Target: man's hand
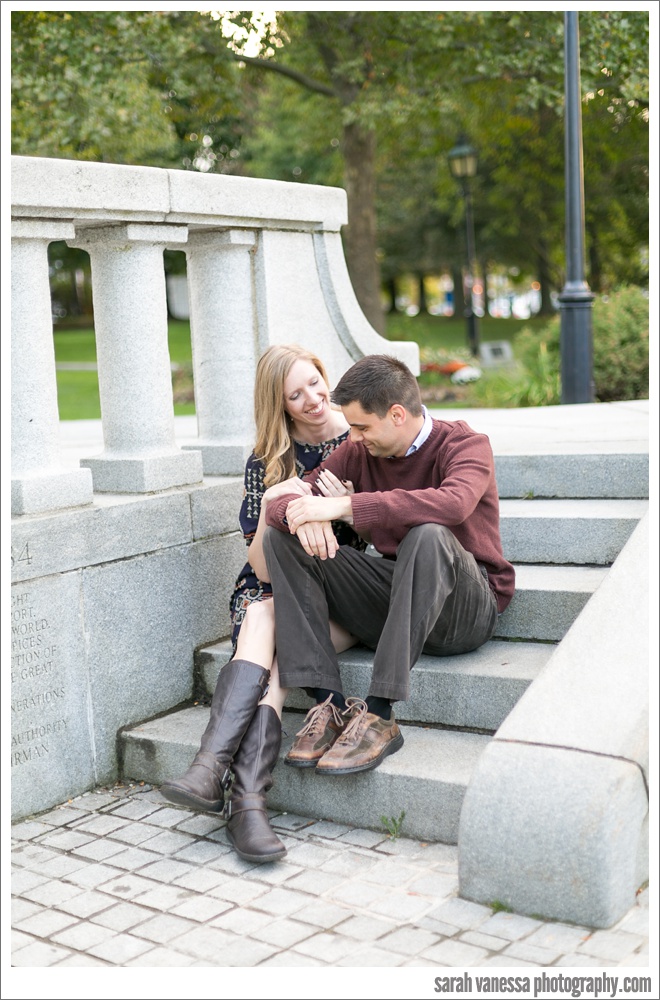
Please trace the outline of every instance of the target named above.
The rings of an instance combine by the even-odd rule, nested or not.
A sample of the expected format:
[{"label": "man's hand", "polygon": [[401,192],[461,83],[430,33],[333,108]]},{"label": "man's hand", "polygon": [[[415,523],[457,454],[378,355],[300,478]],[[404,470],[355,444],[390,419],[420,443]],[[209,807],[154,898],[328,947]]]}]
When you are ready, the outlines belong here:
[{"label": "man's hand", "polygon": [[321,559],[334,558],[339,546],[329,521],[308,521],[300,526],[295,532],[306,553],[311,556],[317,556]]},{"label": "man's hand", "polygon": [[342,520],[352,524],[352,509],[350,495],[338,497],[327,497],[307,496],[298,498],[289,502],[286,511],[286,519],[291,533],[296,534],[301,526],[310,522],[329,522],[335,520]]}]

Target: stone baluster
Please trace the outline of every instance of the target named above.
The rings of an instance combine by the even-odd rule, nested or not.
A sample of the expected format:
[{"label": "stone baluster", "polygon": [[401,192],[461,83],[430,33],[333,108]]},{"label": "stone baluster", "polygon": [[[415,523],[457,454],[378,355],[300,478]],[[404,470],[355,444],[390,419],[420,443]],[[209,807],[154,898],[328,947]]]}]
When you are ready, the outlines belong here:
[{"label": "stone baluster", "polygon": [[87,469],[65,469],[61,463],[55,359],[47,250],[49,242],[68,238],[73,235],[73,226],[67,222],[38,219],[21,219],[12,222],[11,295],[12,306],[11,329],[12,470],[11,507],[13,516],[89,504],[93,499],[91,474]]},{"label": "stone baluster", "polygon": [[252,267],[252,252],[256,243],[255,233],[245,230],[191,233],[186,248],[195,388],[199,441],[190,446],[202,451],[205,475],[242,474],[254,441],[253,400],[254,375],[257,355]]},{"label": "stone baluster", "polygon": [[197,482],[203,478],[200,453],[181,451],[175,443],[173,398],[168,340],[166,290],[162,249],[172,244],[184,243],[187,237],[186,226],[142,223],[129,223],[124,225],[78,230],[74,244],[90,253],[104,450],[100,456],[83,459],[81,464],[92,470],[95,491],[145,493]]}]

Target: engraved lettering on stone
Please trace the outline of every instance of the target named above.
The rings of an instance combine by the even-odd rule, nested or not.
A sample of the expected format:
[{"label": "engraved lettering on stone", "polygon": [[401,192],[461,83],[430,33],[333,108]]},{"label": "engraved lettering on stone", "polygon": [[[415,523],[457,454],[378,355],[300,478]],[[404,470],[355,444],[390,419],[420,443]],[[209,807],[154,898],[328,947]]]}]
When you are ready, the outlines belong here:
[{"label": "engraved lettering on stone", "polygon": [[42,614],[42,609],[36,607],[29,590],[13,593],[11,613],[12,747],[11,764],[14,766],[45,758],[53,749],[52,738],[65,732],[68,726],[68,718],[64,712],[65,689],[59,679],[58,646],[53,640],[51,621]]}]

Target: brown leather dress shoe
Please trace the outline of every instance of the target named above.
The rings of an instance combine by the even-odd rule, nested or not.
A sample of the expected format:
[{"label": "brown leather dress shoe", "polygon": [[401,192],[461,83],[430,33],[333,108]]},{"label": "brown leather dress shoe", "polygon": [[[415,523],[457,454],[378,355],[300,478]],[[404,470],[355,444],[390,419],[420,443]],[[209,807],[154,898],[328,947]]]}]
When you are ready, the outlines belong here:
[{"label": "brown leather dress shoe", "polygon": [[343,714],[332,702],[332,695],[326,701],[315,706],[307,713],[305,725],[297,734],[293,744],[284,759],[285,764],[297,767],[316,767],[318,762],[334,743],[342,732],[346,724]]},{"label": "brown leather dress shoe", "polygon": [[338,775],[351,774],[376,768],[384,758],[400,749],[404,741],[393,714],[390,720],[385,720],[374,714],[368,712],[366,702],[357,698],[348,698],[346,714],[351,718],[343,732],[319,762],[316,768],[318,774]]}]

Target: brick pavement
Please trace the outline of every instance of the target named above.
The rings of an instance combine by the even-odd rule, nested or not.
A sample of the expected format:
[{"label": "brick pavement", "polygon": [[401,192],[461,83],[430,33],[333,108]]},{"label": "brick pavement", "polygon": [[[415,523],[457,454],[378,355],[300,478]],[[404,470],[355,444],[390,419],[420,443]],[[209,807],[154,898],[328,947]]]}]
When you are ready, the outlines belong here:
[{"label": "brick pavement", "polygon": [[155,788],[139,785],[94,791],[12,827],[12,967],[59,967],[397,967],[462,968],[485,967],[645,967],[649,966],[648,888],[640,893],[634,906],[612,929],[598,930],[515,915],[458,898],[457,847],[430,844],[287,814],[273,814],[272,822],[289,850],[285,860],[270,866],[243,862],[229,846],[221,819],[170,806]]}]

